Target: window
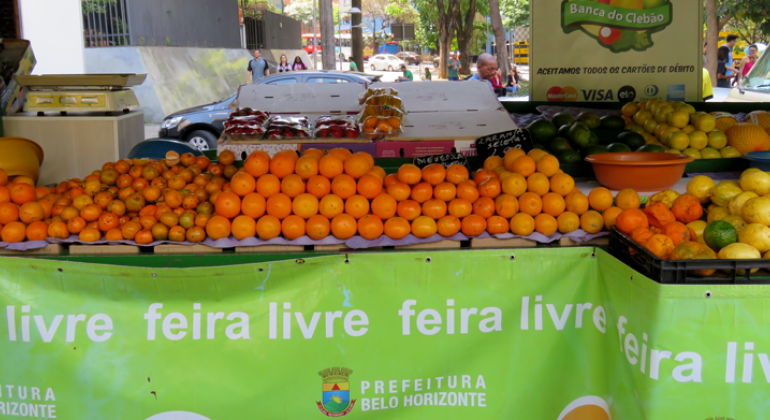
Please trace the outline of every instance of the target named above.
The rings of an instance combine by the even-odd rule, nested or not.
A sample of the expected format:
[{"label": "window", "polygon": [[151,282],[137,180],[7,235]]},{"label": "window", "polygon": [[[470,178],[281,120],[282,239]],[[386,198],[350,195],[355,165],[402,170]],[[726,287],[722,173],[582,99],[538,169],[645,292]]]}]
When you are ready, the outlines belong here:
[{"label": "window", "polygon": [[392,61],[398,61],[399,59],[398,57],[394,56],[389,56],[388,59]]},{"label": "window", "polygon": [[298,82],[297,79],[292,77],[293,78],[282,78],[277,80],[271,81],[267,84],[271,85],[282,84],[295,84]]},{"label": "window", "polygon": [[312,77],[308,78],[307,83],[349,83],[349,81],[345,79],[329,77]]}]

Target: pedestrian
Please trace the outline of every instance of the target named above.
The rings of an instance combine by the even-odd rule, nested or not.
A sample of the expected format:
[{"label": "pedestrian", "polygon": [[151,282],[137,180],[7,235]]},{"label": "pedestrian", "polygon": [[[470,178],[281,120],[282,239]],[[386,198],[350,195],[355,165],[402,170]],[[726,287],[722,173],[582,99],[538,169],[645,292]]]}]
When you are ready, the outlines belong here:
[{"label": "pedestrian", "polygon": [[398,82],[409,82],[413,81],[413,76],[412,72],[408,70],[406,66],[403,63],[400,67],[401,71],[403,72],[403,76],[402,76],[398,78]]},{"label": "pedestrian", "polygon": [[431,81],[432,79],[432,75],[429,68],[427,67],[426,66],[425,72],[425,76],[423,77],[423,81]]},{"label": "pedestrian", "polygon": [[508,74],[506,87],[506,91],[511,94],[515,94],[521,87],[520,80],[520,76],[517,67],[513,65],[511,73]]},{"label": "pedestrian", "polygon": [[729,57],[729,47],[723,46],[718,49],[717,60],[718,58],[717,79],[717,87],[724,88],[730,88],[730,79],[734,78],[736,74],[727,74],[730,73],[727,69],[727,64]]},{"label": "pedestrian", "polygon": [[277,67],[277,71],[280,73],[288,72],[292,70],[290,64],[289,66],[288,61],[286,55],[282,54],[280,58],[280,62],[278,66]]},{"label": "pedestrian", "polygon": [[473,81],[486,81],[491,89],[494,91],[494,87],[491,80],[497,73],[497,61],[494,56],[488,53],[482,53],[478,58],[476,64],[477,68],[477,72],[467,79]]},{"label": "pedestrian", "polygon": [[451,52],[447,63],[448,73],[448,81],[459,81],[459,74],[460,64],[456,57],[456,52]]},{"label": "pedestrian", "polygon": [[707,68],[707,48],[708,42],[704,43],[703,52],[703,67],[706,68]]},{"label": "pedestrian", "polygon": [[734,75],[737,71],[734,66],[733,53],[733,49],[737,42],[739,36],[732,34],[726,37],[726,42],[723,46],[727,47],[729,52],[728,57],[725,63],[727,71],[728,76],[732,75],[735,77]]},{"label": "pedestrian", "polygon": [[356,62],[353,60],[351,60],[350,63],[350,71],[357,72],[358,72],[358,68]]},{"label": "pedestrian", "polygon": [[505,96],[506,94],[506,90],[502,83],[502,77],[499,68],[498,68],[490,79],[494,91],[498,97]]},{"label": "pedestrian", "polygon": [[292,70],[294,71],[307,70],[307,66],[304,64],[299,56],[295,56],[294,62],[292,64]]},{"label": "pedestrian", "polygon": [[248,64],[247,71],[247,77],[246,82],[252,84],[257,82],[263,78],[270,75],[270,71],[268,63],[265,59],[261,58],[261,54],[260,50],[254,50],[254,59],[250,60]]},{"label": "pedestrian", "polygon": [[757,45],[753,45],[749,46],[749,54],[741,60],[739,65],[740,71],[738,75],[737,82],[739,85],[744,76],[745,78],[759,57],[759,51]]}]

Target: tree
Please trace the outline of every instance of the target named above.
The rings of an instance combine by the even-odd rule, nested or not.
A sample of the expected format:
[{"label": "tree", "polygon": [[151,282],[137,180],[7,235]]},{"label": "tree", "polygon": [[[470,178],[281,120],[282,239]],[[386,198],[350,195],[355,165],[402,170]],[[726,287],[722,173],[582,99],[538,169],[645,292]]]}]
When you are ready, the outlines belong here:
[{"label": "tree", "polygon": [[769,39],[768,35],[761,31],[758,25],[751,21],[734,17],[729,24],[725,26],[725,30],[738,34],[742,40],[744,40],[748,45],[759,43],[767,44]]},{"label": "tree", "polygon": [[[770,35],[770,0],[721,0],[717,11],[722,18],[720,29],[734,16],[741,20],[754,23],[759,31],[766,35]],[[707,8],[712,1],[716,7],[716,0],[707,0]]]},{"label": "tree", "polygon": [[[384,42],[385,38],[382,37],[383,30],[395,23],[412,23],[418,20],[420,16],[409,0],[363,0],[363,24],[369,28],[373,35],[373,39],[375,54],[378,50],[380,41]],[[381,22],[378,26],[378,20]]]},{"label": "tree", "polygon": [[503,16],[503,20],[504,26],[509,28],[516,27],[529,27],[530,23],[530,0],[500,0],[501,15]]},{"label": "tree", "polygon": [[706,0],[706,9],[707,29],[706,33],[707,51],[707,70],[709,71],[713,86],[716,86],[717,80],[717,48],[719,28],[718,25],[719,21],[717,13],[717,0]]},{"label": "tree", "polygon": [[[285,15],[293,18],[301,22],[305,27],[311,27],[313,20],[313,0],[296,0],[285,7],[284,11]],[[339,8],[337,5],[333,5],[333,17],[335,28],[339,23]]]},{"label": "tree", "polygon": [[482,7],[477,8],[477,6],[488,6],[488,3],[477,3],[477,0],[449,0],[453,3],[459,3],[460,7],[457,8],[451,18],[456,31],[457,40],[462,74],[466,75],[470,74],[471,64],[471,57],[470,50],[473,37],[474,21],[477,11],[486,17],[489,11]]},{"label": "tree", "polygon": [[498,66],[501,70],[503,79],[507,78],[510,62],[508,58],[508,50],[506,46],[506,38],[502,18],[500,11],[500,5],[499,0],[489,0],[490,14],[493,29],[495,37],[497,61],[498,61]]},{"label": "tree", "polygon": [[320,27],[321,31],[322,59],[322,68],[325,70],[332,70],[336,69],[336,61],[334,31],[333,9],[331,0],[319,0]]}]

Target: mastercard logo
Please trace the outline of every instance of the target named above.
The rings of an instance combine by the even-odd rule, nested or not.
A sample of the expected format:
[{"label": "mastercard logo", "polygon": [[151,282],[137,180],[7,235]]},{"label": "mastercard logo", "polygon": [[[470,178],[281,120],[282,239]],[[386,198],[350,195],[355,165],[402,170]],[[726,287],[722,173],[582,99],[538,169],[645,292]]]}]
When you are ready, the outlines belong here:
[{"label": "mastercard logo", "polygon": [[179,411],[174,411],[172,412],[166,412],[155,415],[145,420],[211,420],[206,417],[195,413]]},{"label": "mastercard logo", "polygon": [[602,398],[595,396],[585,396],[579,398],[572,402],[562,411],[557,420],[611,420],[608,404]]},{"label": "mastercard logo", "polygon": [[578,92],[574,87],[568,86],[563,88],[556,86],[551,88],[547,92],[546,97],[547,101],[556,102],[569,102],[576,101],[578,97]]}]

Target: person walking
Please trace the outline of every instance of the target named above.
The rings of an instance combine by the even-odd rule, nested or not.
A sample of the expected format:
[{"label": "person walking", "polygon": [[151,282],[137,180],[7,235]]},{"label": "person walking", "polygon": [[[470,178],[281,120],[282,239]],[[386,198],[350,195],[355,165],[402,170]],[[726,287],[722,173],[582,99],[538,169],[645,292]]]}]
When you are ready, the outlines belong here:
[{"label": "person walking", "polygon": [[717,79],[717,87],[724,88],[730,88],[730,79],[734,78],[736,74],[729,74],[727,63],[729,59],[729,47],[723,46],[718,49],[717,60],[718,58]]},{"label": "person walking", "polygon": [[307,70],[307,66],[304,64],[299,56],[295,56],[294,62],[292,63],[291,67],[293,71],[296,71]]},{"label": "person walking", "polygon": [[737,84],[740,84],[741,80],[746,77],[749,72],[758,59],[759,57],[759,51],[757,45],[753,45],[749,46],[749,54],[741,60],[739,65],[740,71],[737,78]]},{"label": "person walking", "polygon": [[254,59],[250,60],[248,64],[247,71],[247,78],[245,82],[254,84],[263,78],[270,75],[270,71],[268,63],[265,59],[261,58],[261,54],[260,50],[254,50]]},{"label": "person walking", "polygon": [[459,81],[459,74],[460,64],[456,57],[456,52],[451,52],[447,63],[448,75],[448,81]]},{"label": "person walking", "polygon": [[288,72],[292,70],[291,67],[288,62],[286,55],[282,54],[280,58],[280,62],[278,66],[277,67],[277,71],[280,73]]},{"label": "person walking", "polygon": [[506,91],[511,94],[515,94],[521,87],[520,80],[520,76],[517,67],[513,65],[511,73],[508,74],[507,78]]},{"label": "person walking", "polygon": [[486,81],[492,91],[494,91],[494,87],[491,80],[497,73],[498,68],[497,61],[494,56],[488,53],[484,53],[478,56],[476,66],[477,64],[477,72],[467,79],[470,81]]},{"label": "person walking", "polygon": [[726,43],[722,46],[728,48],[728,57],[725,64],[727,71],[727,76],[731,76],[735,77],[735,73],[737,73],[737,70],[734,66],[733,53],[733,49],[737,42],[739,36],[732,34],[726,37]]}]

